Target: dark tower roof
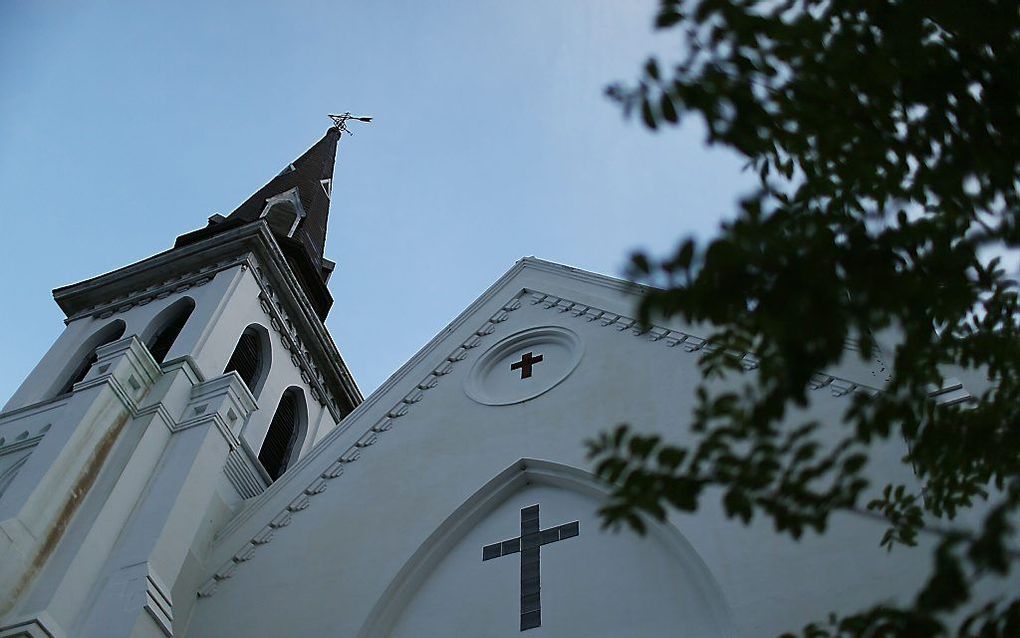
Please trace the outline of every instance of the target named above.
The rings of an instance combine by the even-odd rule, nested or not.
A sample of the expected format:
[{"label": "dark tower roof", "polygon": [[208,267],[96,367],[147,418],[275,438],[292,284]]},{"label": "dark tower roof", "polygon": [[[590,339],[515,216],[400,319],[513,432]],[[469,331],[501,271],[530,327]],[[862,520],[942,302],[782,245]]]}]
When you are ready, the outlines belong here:
[{"label": "dark tower roof", "polygon": [[322,138],[226,217],[214,215],[205,228],[178,236],[175,247],[193,243],[266,216],[274,235],[292,269],[315,306],[321,318],[325,318],[332,300],[325,286],[335,264],[324,257],[324,251],[335,157],[340,131],[337,127],[330,127]]},{"label": "dark tower roof", "polygon": [[333,174],[337,144],[340,134],[336,127],[331,127],[321,139],[230,214],[226,220],[239,219],[249,221],[259,218],[265,209],[267,200],[296,188],[305,214],[293,236],[303,242],[318,266],[323,258],[330,201],[329,197]]}]

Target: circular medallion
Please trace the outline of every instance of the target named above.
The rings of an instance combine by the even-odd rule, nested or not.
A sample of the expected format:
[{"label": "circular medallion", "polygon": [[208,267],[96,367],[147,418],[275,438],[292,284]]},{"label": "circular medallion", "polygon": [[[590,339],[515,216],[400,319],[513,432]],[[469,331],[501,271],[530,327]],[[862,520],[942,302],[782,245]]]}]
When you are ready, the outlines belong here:
[{"label": "circular medallion", "polygon": [[564,380],[577,367],[583,352],[583,344],[573,331],[560,327],[546,326],[526,330],[510,336],[497,343],[480,355],[465,380],[464,388],[469,397],[480,403],[488,405],[507,405],[522,402],[536,397],[548,391]]}]

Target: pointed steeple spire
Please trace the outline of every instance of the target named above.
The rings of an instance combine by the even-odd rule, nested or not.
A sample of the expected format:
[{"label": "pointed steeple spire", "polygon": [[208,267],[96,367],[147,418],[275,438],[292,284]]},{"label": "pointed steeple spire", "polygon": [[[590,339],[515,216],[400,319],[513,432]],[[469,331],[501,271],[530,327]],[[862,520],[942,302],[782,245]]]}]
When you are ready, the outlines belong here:
[{"label": "pointed steeple spire", "polygon": [[324,257],[324,252],[335,159],[338,142],[344,129],[338,124],[327,130],[323,137],[240,205],[226,217],[217,214],[210,218],[207,227],[178,236],[175,247],[191,244],[263,218],[268,224],[290,267],[323,320],[333,301],[325,285],[335,265]]},{"label": "pointed steeple spire", "polygon": [[[227,217],[227,221],[252,221],[267,214],[271,226],[278,236],[288,237],[301,241],[317,270],[322,271],[332,182],[336,151],[340,133],[338,127],[331,127],[320,140],[239,206]],[[322,272],[323,280],[328,276],[328,272]]]}]

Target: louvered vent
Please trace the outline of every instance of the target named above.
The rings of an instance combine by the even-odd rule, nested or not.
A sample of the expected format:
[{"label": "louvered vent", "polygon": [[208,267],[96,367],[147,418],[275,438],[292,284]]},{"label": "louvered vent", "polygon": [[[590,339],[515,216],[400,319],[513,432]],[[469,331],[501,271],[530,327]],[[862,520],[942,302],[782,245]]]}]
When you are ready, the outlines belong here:
[{"label": "louvered vent", "polygon": [[297,432],[297,405],[293,392],[286,392],[283,396],[271,422],[269,429],[258,456],[259,460],[271,478],[275,481],[285,470],[294,444],[294,440]]},{"label": "louvered vent", "polygon": [[254,330],[248,329],[242,335],[223,372],[236,371],[254,395],[255,388],[253,387],[261,366],[260,341]]}]

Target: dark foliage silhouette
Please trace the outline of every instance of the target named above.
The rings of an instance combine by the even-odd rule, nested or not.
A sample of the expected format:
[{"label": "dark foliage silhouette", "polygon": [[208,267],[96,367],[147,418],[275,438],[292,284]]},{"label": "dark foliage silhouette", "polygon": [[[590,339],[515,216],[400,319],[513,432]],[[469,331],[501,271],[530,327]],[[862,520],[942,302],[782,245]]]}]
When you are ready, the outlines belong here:
[{"label": "dark foliage silhouette", "polygon": [[[623,426],[588,443],[598,474],[615,488],[603,512],[605,522],[643,528],[639,513],[662,519],[670,509],[694,511],[703,499],[720,494],[728,516],[744,521],[766,516],[780,534],[824,533],[833,513],[850,512],[887,521],[883,546],[915,545],[921,537],[933,540],[930,578],[911,600],[824,619],[802,629],[803,636],[1020,636],[1020,597],[978,601],[973,592],[978,582],[1011,573],[1020,561],[1015,530],[1020,498],[1020,356],[1017,287],[993,255],[1020,245],[1020,18],[1016,1],[864,0],[661,0],[655,24],[681,38],[684,54],[675,64],[649,60],[637,82],[609,87],[609,96],[654,131],[700,116],[710,142],[739,152],[760,178],[758,189],[742,198],[737,214],[706,242],[684,239],[670,256],[635,254],[629,269],[634,280],[650,285],[637,312],[645,324],[671,316],[715,326],[699,362],[705,377],[692,414],[677,414],[678,427],[690,427],[692,443],[680,446]],[[855,392],[839,424],[805,421],[793,409],[807,404],[814,375],[845,357],[848,339],[862,358],[885,360],[889,375],[877,394]],[[876,447],[892,436],[904,439],[923,493],[904,485],[869,485],[867,466]],[[930,396],[951,364],[991,387],[964,404],[937,407]],[[968,507],[983,512],[979,527],[963,525],[958,515]],[[836,445],[821,440],[822,428],[842,432]],[[747,372],[734,354],[753,356],[758,366]]]}]

